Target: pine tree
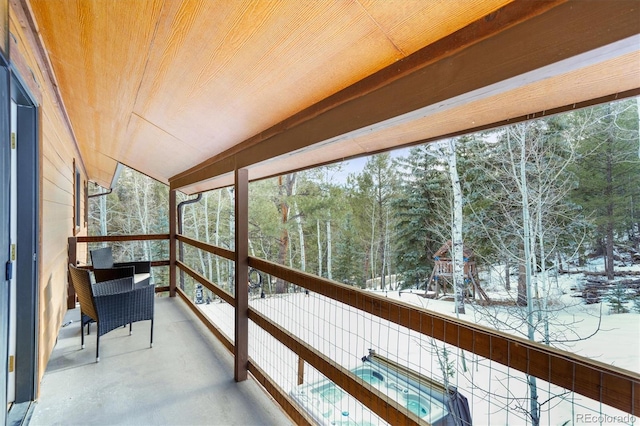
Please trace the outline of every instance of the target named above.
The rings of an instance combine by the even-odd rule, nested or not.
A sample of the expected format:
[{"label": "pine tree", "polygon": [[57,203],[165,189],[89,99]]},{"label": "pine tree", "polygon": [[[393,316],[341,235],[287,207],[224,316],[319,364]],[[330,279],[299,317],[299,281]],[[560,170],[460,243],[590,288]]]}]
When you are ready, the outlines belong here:
[{"label": "pine tree", "polygon": [[638,313],[640,313],[640,293],[636,292],[635,296],[633,298],[633,310]]},{"label": "pine tree", "polygon": [[367,161],[361,174],[354,176],[350,179],[352,198],[359,206],[353,208],[355,218],[360,224],[360,229],[364,230],[363,236],[368,240],[367,250],[368,258],[365,270],[368,278],[375,278],[380,277],[380,284],[384,289],[386,276],[391,275],[391,255],[395,242],[392,233],[395,228],[393,223],[394,217],[391,207],[395,194],[397,183],[395,164],[391,161],[389,153],[373,155]]},{"label": "pine tree", "polygon": [[363,254],[360,250],[360,246],[356,243],[355,230],[353,226],[353,220],[350,214],[346,218],[344,223],[340,228],[341,232],[339,233],[340,237],[336,244],[336,266],[334,272],[334,280],[345,284],[354,285],[364,288],[365,284],[365,278],[361,267]]},{"label": "pine tree", "polygon": [[397,159],[400,185],[399,190],[400,194],[393,203],[397,224],[397,241],[400,248],[396,253],[395,262],[399,273],[403,278],[405,288],[425,285],[431,273],[433,264],[433,255],[443,243],[449,239],[450,233],[447,229],[450,215],[450,185],[442,163],[428,153],[429,145],[411,148],[407,157]]},{"label": "pine tree", "polygon": [[574,126],[582,130],[577,151],[579,155],[575,170],[579,180],[579,186],[574,192],[573,200],[583,208],[585,215],[589,216],[595,225],[592,241],[597,253],[605,255],[605,267],[608,279],[612,280],[614,276],[614,259],[613,250],[615,239],[634,229],[636,220],[633,213],[638,210],[640,199],[640,161],[638,157],[638,121],[637,104],[634,99],[599,106],[581,111],[573,115]]},{"label": "pine tree", "polygon": [[610,292],[607,298],[608,304],[612,313],[616,314],[629,312],[625,304],[628,302],[628,295],[626,294],[626,290],[623,285],[618,283]]}]

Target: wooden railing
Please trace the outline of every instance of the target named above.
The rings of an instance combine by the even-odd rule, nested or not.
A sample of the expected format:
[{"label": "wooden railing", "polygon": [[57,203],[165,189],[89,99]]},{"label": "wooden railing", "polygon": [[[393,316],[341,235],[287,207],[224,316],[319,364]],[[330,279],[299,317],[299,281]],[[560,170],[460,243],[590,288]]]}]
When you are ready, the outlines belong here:
[{"label": "wooden railing", "polygon": [[[478,325],[397,301],[258,258],[249,257],[249,266],[306,289],[438,340],[455,346],[518,371],[541,379],[636,416],[640,414],[640,375],[583,357]],[[359,382],[343,368],[272,321],[250,307],[248,318],[343,389],[348,389],[351,394],[391,424],[403,424],[417,420],[400,408]],[[233,305],[234,297],[181,262],[178,267],[226,302]],[[181,296],[231,351],[233,346],[231,340],[206,318],[184,292],[180,292]],[[230,259],[232,252],[180,236],[179,241]],[[285,393],[272,386],[273,397],[284,404],[285,409],[292,417],[301,415]],[[249,371],[269,389],[270,378],[262,376],[261,370],[249,359]]]},{"label": "wooden railing", "polygon": [[[248,266],[349,306],[478,355],[518,371],[541,379],[636,416],[640,415],[640,375],[596,361],[487,328],[476,324],[453,318],[394,300],[255,257],[248,257]],[[410,424],[420,422],[416,416],[355,379],[353,375],[323,354],[259,312],[249,307],[247,312],[235,312],[236,317],[245,315],[254,323],[332,381],[355,397],[390,424]],[[288,395],[249,357],[245,367],[270,393],[273,397],[298,424],[313,424],[311,420]],[[75,261],[76,243],[111,241],[159,240],[168,239],[168,234],[144,236],[81,237],[69,238],[69,261]],[[182,289],[177,288],[176,292],[213,334],[233,353],[235,343],[202,312]],[[235,297],[210,281],[181,261],[175,261],[177,267],[232,307],[236,302]],[[177,234],[177,241],[230,260],[234,260],[235,252]],[[169,261],[153,261],[154,266],[169,265]],[[156,291],[168,291],[166,287],[159,287]]]}]

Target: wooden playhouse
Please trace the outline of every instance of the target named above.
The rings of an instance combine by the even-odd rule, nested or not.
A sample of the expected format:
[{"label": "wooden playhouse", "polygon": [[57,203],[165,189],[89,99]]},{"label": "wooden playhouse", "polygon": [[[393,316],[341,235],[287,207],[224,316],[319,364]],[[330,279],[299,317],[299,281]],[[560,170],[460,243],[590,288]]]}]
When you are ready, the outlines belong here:
[{"label": "wooden playhouse", "polygon": [[[425,297],[432,298],[438,298],[453,292],[453,257],[451,253],[452,242],[449,239],[434,255],[434,268],[425,288]],[[463,250],[465,291],[465,297],[470,297],[474,299],[478,297],[482,300],[489,302],[489,298],[480,285],[473,251],[464,246]]]}]

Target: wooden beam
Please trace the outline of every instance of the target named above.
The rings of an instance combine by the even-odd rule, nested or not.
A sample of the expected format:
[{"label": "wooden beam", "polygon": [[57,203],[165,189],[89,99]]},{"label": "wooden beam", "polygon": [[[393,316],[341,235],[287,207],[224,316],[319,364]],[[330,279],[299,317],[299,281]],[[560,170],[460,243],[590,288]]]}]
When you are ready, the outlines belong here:
[{"label": "wooden beam", "polygon": [[[539,119],[559,114],[578,110],[605,103],[614,102],[633,97],[640,96],[640,87],[630,90],[580,102],[564,105],[554,108],[541,111],[537,111],[524,115],[512,117],[496,122],[480,126],[470,128],[462,131],[458,131],[412,142],[412,143],[395,146],[394,149],[405,148],[424,144],[443,139],[456,137],[515,124],[527,121]],[[367,153],[368,156],[378,154],[389,150],[375,150]],[[346,161],[360,156],[345,158]],[[274,176],[265,176],[269,178]],[[294,172],[299,170],[291,170]]]},{"label": "wooden beam", "polygon": [[180,241],[205,251],[225,258],[229,260],[235,260],[235,254],[233,251],[229,250],[210,244],[203,242],[187,237],[183,235],[177,235],[176,237],[178,241]]},{"label": "wooden beam", "polygon": [[177,284],[176,270],[177,254],[177,241],[176,237],[177,233],[177,195],[175,190],[170,190],[169,195],[169,259],[170,263],[169,268],[169,277],[170,297],[175,297]]},{"label": "wooden beam", "polygon": [[255,257],[249,257],[249,266],[305,288],[311,291],[442,341],[523,372],[636,416],[640,414],[640,374],[624,370],[590,359],[556,349],[528,340],[396,301],[353,287],[341,284]]},{"label": "wooden beam", "polygon": [[304,360],[303,358],[299,356],[298,359],[298,375],[297,384],[301,386],[304,382]]},{"label": "wooden beam", "polygon": [[[587,2],[575,1],[528,2],[517,1],[396,63],[247,140],[233,148],[169,179],[172,189],[184,187],[263,161],[317,144],[358,136],[363,132],[372,132],[389,125],[391,120],[425,109],[432,106],[434,112],[443,107],[451,108],[453,99],[457,105],[514,88],[523,81],[512,81],[514,77],[536,72],[544,67],[636,35],[640,32],[637,22],[638,3],[634,0],[621,0],[616,2],[600,1]],[[562,68],[553,72],[562,73]],[[547,78],[541,74],[537,78]],[[483,92],[477,91],[490,87]]]},{"label": "wooden beam", "polygon": [[248,173],[246,169],[235,170],[235,184],[234,188],[235,198],[235,307],[234,377],[237,382],[246,380],[248,368]]}]

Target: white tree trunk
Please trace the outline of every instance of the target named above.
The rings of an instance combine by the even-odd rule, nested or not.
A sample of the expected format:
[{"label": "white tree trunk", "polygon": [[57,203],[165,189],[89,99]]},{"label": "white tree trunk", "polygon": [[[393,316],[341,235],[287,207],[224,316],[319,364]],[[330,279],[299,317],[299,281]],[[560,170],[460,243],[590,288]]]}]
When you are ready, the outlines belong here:
[{"label": "white tree trunk", "polygon": [[384,257],[385,261],[385,267],[382,269],[387,271],[385,273],[388,278],[389,288],[395,291],[398,287],[396,279],[392,272],[391,263],[391,259],[389,255],[391,252],[390,241],[391,237],[391,233],[389,227],[390,220],[389,219],[389,210],[388,206],[386,210],[385,235],[385,242],[384,247],[385,253]]},{"label": "white tree trunk", "polygon": [[[306,255],[305,248],[303,227],[301,215],[297,203],[294,197],[294,211],[296,223],[298,229],[300,252],[300,268],[302,271],[306,271]],[[294,182],[292,191],[292,195],[296,195],[297,191],[297,178]]]},{"label": "white tree trunk", "polygon": [[[139,223],[142,234],[148,234],[149,218],[149,191],[150,189],[148,180],[139,178],[138,174],[134,174],[134,185],[133,185],[135,197],[139,202],[135,203],[138,222]],[[150,241],[146,240],[142,242],[143,253],[144,259],[151,259]]]},{"label": "white tree trunk", "polygon": [[370,254],[370,270],[371,272],[370,277],[372,281],[372,288],[376,288],[375,280],[376,276],[375,270],[377,271],[376,263],[377,255],[376,257],[377,249],[377,245],[375,242],[375,236],[376,208],[375,210],[376,205],[375,200],[372,204],[371,223],[371,231]]},{"label": "white tree trunk", "polygon": [[298,231],[299,236],[300,254],[300,268],[302,271],[306,271],[306,255],[304,237],[303,226],[301,217],[300,212],[298,208],[297,202],[294,201],[294,209]]},{"label": "white tree trunk", "polygon": [[318,257],[318,276],[322,277],[323,263],[322,242],[321,243],[320,221],[321,220],[317,219],[317,235]]},{"label": "white tree trunk", "polygon": [[[289,267],[292,268],[294,267],[293,262],[294,264],[293,255],[293,244],[288,244],[288,251],[289,263]],[[287,233],[287,237],[289,240],[290,242],[290,235],[288,230],[285,232]]]},{"label": "white tree trunk", "polygon": [[550,286],[548,278],[548,273],[546,269],[546,253],[544,245],[544,233],[542,229],[542,203],[538,202],[538,239],[539,243],[540,273],[537,281],[542,288],[542,297],[539,297],[541,304],[539,311],[543,317],[542,319],[544,326],[544,343],[548,345],[550,341],[548,311],[548,302],[550,295]]},{"label": "white tree trunk", "polygon": [[453,203],[451,229],[452,243],[451,252],[453,264],[453,283],[455,294],[455,310],[456,314],[465,314],[464,297],[465,286],[463,245],[462,228],[463,223],[462,210],[462,192],[457,168],[456,147],[456,143],[455,139],[450,139],[446,146],[446,158],[452,187]]},{"label": "white tree trunk", "polygon": [[[525,276],[526,291],[527,295],[527,324],[528,338],[535,341],[535,331],[533,314],[533,296],[531,252],[532,245],[531,240],[531,230],[532,226],[529,205],[529,197],[526,170],[527,163],[526,158],[526,132],[525,125],[514,127],[514,132],[520,132],[517,136],[520,147],[520,159],[517,163],[513,160],[512,163],[514,168],[519,164],[519,179],[518,184],[521,196],[522,204],[523,236]],[[537,382],[535,376],[527,376],[530,393],[530,415],[535,426],[539,424],[537,386]],[[507,138],[509,147],[511,147],[511,136],[512,131],[507,131]],[[518,175],[514,169],[514,176]]]},{"label": "white tree trunk", "polygon": [[[220,245],[220,234],[219,229],[221,212],[222,208],[222,190],[218,190],[218,202],[216,212],[215,237],[215,245],[218,246]],[[216,270],[216,283],[221,286],[221,277],[220,260],[220,256],[215,256]]]},{"label": "white tree trunk", "polygon": [[[108,232],[107,225],[107,195],[103,195],[99,197],[99,211],[100,217],[99,215],[100,231],[101,235],[106,236]],[[106,246],[106,242],[102,244]]]},{"label": "white tree trunk", "polygon": [[[204,197],[204,213],[203,211],[204,216],[205,236],[205,242],[209,244],[211,241],[210,236],[209,221],[208,204],[209,198],[209,194],[205,194]],[[213,266],[212,257],[212,253],[206,252],[207,275],[207,279],[212,280],[213,278],[213,272],[212,268]]]},{"label": "white tree trunk", "polygon": [[331,215],[329,211],[329,219],[326,223],[327,243],[327,278],[332,280],[332,250],[331,229],[331,219],[330,221]]},{"label": "white tree trunk", "polygon": [[[391,284],[387,282],[388,270],[388,261],[387,257],[388,253],[388,209],[386,209],[386,215],[384,223],[384,230],[381,229],[382,237],[382,253],[381,278],[380,282],[383,289],[386,289],[388,284],[389,289],[393,290]],[[382,211],[381,216],[382,218]]]},{"label": "white tree trunk", "polygon": [[[195,207],[193,205],[189,206],[192,213],[193,220],[194,224],[195,239],[200,241],[200,234],[197,215]],[[201,265],[201,271],[199,271],[203,274],[206,274],[206,265],[202,251],[203,250],[197,249],[198,254]]]}]

